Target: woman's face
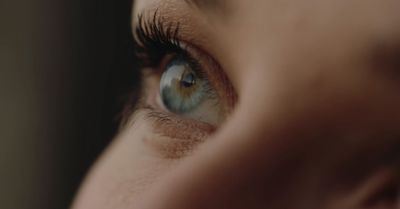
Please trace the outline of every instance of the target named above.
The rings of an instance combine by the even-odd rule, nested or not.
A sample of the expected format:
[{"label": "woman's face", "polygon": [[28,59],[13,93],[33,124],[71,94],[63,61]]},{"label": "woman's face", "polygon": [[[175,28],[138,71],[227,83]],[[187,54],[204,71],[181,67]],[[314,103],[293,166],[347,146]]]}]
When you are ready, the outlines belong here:
[{"label": "woman's face", "polygon": [[347,0],[303,1],[249,0],[136,0],[133,8],[132,25],[142,77],[140,100],[120,132],[95,165],[85,182],[74,204],[75,209],[129,208],[148,209],[189,209],[316,208],[399,208],[400,156],[400,20],[398,0],[367,1]]}]

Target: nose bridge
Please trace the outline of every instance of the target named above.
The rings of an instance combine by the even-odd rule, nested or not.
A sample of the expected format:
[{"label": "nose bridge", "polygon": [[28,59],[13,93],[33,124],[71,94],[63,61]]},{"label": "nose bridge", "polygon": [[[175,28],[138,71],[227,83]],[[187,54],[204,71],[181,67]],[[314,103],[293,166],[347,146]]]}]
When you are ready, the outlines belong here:
[{"label": "nose bridge", "polygon": [[269,15],[261,8],[266,7],[266,3],[259,4],[256,8],[257,2],[234,1],[237,3],[231,3],[236,6],[236,8],[228,20],[224,22],[220,22],[215,29],[217,36],[219,47],[223,56],[222,63],[233,84],[238,91],[240,91],[242,86],[243,78],[242,74],[246,74],[251,73],[256,70],[261,70],[273,55],[271,54],[273,45],[272,39],[270,39],[268,35],[270,26],[268,24]]}]

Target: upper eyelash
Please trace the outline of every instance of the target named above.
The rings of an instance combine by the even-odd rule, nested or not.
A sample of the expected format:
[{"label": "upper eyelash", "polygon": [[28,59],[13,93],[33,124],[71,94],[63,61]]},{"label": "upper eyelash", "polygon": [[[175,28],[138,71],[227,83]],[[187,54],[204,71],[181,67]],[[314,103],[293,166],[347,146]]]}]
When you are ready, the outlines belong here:
[{"label": "upper eyelash", "polygon": [[191,63],[193,70],[202,78],[206,80],[207,76],[200,66],[198,61],[191,56],[187,49],[183,45],[178,37],[180,22],[173,22],[165,25],[165,20],[156,10],[152,17],[145,20],[143,14],[138,14],[138,22],[135,29],[134,39],[135,57],[139,68],[154,67],[156,68],[167,54],[173,54],[182,56]]},{"label": "upper eyelash", "polygon": [[148,20],[144,20],[143,14],[138,14],[138,21],[137,25],[135,29],[135,37],[134,41],[135,47],[135,55],[141,66],[142,67],[153,67],[159,64],[163,58],[167,53],[187,54],[187,52],[182,46],[178,38],[179,28],[179,22],[175,23],[176,24],[171,23],[167,25],[163,23],[162,17],[158,15],[157,10],[152,17]]}]

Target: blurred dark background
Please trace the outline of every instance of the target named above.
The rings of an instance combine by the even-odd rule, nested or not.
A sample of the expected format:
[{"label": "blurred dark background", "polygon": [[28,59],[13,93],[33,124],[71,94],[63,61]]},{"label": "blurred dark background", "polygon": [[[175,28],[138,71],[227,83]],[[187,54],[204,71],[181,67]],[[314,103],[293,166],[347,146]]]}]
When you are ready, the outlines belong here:
[{"label": "blurred dark background", "polygon": [[123,101],[120,97],[121,93],[132,87],[137,76],[132,72],[132,43],[130,29],[131,0],[32,0],[0,2],[0,160],[0,209],[37,209],[68,208],[79,185],[90,166],[109,142],[117,127],[115,116],[119,109],[117,101]]}]

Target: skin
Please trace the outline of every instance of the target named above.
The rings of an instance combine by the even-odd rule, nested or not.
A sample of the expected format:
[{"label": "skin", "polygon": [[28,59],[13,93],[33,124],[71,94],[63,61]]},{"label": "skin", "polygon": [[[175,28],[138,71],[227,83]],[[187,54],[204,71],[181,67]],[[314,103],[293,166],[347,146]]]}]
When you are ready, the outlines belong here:
[{"label": "skin", "polygon": [[[90,172],[73,205],[74,209],[106,208],[127,209],[190,209],[315,208],[333,209],[374,208],[394,209],[400,207],[398,196],[400,176],[400,38],[400,0],[365,1],[349,0],[306,0],[302,1],[246,0],[221,1],[218,7],[206,1],[197,6],[181,0],[136,0],[133,17],[143,12],[153,13],[156,9],[169,21],[179,21],[181,25],[180,38],[191,41],[217,60],[238,95],[237,103],[222,126],[200,143],[190,147],[192,154],[172,157],[164,155],[156,148],[161,141],[173,138],[159,135],[152,124],[144,118],[143,111],[137,111],[130,122],[121,131]],[[157,81],[147,81],[145,90],[157,85]],[[138,24],[134,17],[131,24]]]}]

